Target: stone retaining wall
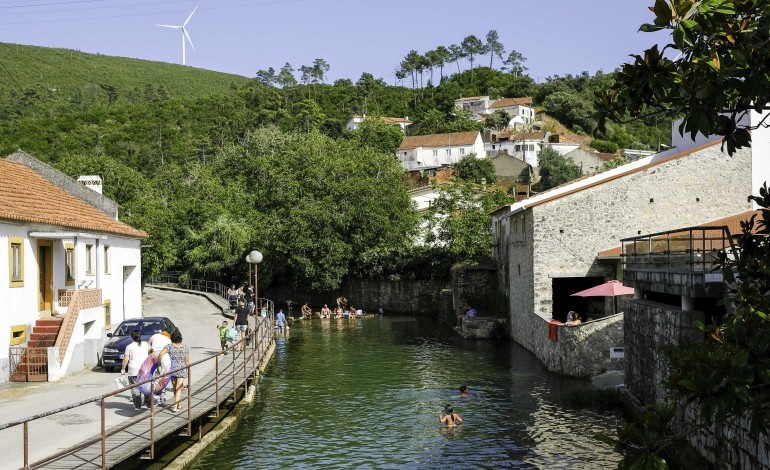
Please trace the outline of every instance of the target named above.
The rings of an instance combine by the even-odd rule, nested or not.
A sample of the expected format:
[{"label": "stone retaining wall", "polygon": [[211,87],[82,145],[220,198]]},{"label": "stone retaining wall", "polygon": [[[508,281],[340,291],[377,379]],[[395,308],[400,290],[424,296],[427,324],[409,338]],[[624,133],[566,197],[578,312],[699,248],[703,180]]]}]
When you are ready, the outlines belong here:
[{"label": "stone retaining wall", "polygon": [[344,282],[338,291],[330,292],[298,292],[286,287],[280,286],[270,287],[264,295],[275,300],[275,309],[282,308],[286,311],[286,300],[291,299],[297,304],[293,312],[299,312],[300,305],[306,301],[316,311],[326,304],[333,308],[337,297],[344,296],[357,308],[370,313],[377,312],[381,307],[386,314],[408,313],[416,315],[439,316],[445,303],[441,301],[441,291],[448,285],[448,281],[438,280],[406,280],[400,281],[352,279]]},{"label": "stone retaining wall", "polygon": [[631,299],[627,305],[625,325],[626,381],[627,388],[643,405],[660,403],[664,395],[662,384],[665,377],[666,366],[661,351],[662,347],[674,344],[686,339],[697,340],[702,338],[702,333],[695,327],[695,322],[704,320],[702,312],[684,311],[674,306],[640,299]]},{"label": "stone retaining wall", "polygon": [[549,371],[573,377],[588,377],[612,370],[623,370],[623,361],[610,359],[610,348],[624,347],[623,336],[623,313],[614,315],[574,326],[562,325],[557,326],[557,341],[549,339],[549,322],[534,314],[529,317],[530,323],[513,325],[511,329],[518,329],[517,336],[528,336],[527,345],[522,344],[535,355],[546,367]]}]

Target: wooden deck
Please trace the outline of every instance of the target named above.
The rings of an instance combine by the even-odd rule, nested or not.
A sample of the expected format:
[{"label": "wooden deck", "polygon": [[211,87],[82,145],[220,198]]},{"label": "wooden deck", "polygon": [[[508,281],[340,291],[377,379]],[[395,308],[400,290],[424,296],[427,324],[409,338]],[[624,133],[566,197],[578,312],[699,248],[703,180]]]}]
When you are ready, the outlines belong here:
[{"label": "wooden deck", "polygon": [[[235,398],[236,392],[243,393],[256,372],[264,368],[269,358],[270,342],[258,350],[248,347],[245,353],[245,361],[243,352],[230,353],[227,357],[233,360],[219,360],[218,382],[216,369],[205,374],[202,379],[193,379],[193,384],[182,394],[182,410],[176,413],[171,412],[171,405],[153,405],[153,409],[144,411],[117,426],[106,429],[107,437],[104,442],[105,453],[103,459],[101,433],[88,440],[43,460],[30,464],[30,468],[41,469],[88,469],[113,467],[130,460],[147,459],[147,465],[152,462],[155,443],[174,434],[186,436],[198,434],[202,425],[211,416],[217,416],[218,406],[222,407],[227,401]],[[189,400],[191,407],[187,407],[189,390],[193,390]],[[141,463],[134,461],[136,467],[142,467]]]}]

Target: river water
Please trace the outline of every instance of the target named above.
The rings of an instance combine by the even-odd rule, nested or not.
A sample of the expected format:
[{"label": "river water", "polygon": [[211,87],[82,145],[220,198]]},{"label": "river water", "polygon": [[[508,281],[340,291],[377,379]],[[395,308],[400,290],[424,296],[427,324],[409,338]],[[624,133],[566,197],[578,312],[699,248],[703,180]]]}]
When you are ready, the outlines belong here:
[{"label": "river water", "polygon": [[[378,317],[353,320],[318,320],[295,322],[287,336],[278,336],[276,354],[258,386],[255,401],[232,430],[200,457],[193,469],[234,468],[616,468],[620,456],[591,436],[600,431],[614,435],[617,424],[624,419],[619,413],[571,408],[562,401],[570,390],[591,387],[589,382],[553,376],[528,352],[514,343],[463,341],[453,336],[450,330],[430,320],[407,317]],[[439,425],[439,415],[446,403],[452,403],[465,422],[453,430]],[[465,383],[470,388],[469,398],[458,398],[456,389]]]}]

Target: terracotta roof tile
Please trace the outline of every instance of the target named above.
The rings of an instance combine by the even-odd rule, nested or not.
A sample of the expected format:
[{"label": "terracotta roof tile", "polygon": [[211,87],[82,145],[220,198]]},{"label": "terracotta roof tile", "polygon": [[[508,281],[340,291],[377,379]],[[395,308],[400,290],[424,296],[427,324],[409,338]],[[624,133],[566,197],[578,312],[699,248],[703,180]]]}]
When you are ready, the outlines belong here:
[{"label": "terracotta roof tile", "polygon": [[480,133],[471,131],[472,132],[461,132],[442,134],[438,134],[415,136],[408,136],[404,138],[398,150],[407,150],[422,147],[445,147],[459,145],[473,145]]},{"label": "terracotta roof tile", "polygon": [[501,108],[513,106],[525,106],[532,107],[532,97],[520,97],[518,98],[503,98],[495,101],[491,104],[491,108]]},{"label": "terracotta roof tile", "polygon": [[23,165],[0,159],[0,220],[9,220],[52,225],[66,228],[108,233],[135,238],[146,238],[147,233],[115,220],[76,197],[70,194]]}]

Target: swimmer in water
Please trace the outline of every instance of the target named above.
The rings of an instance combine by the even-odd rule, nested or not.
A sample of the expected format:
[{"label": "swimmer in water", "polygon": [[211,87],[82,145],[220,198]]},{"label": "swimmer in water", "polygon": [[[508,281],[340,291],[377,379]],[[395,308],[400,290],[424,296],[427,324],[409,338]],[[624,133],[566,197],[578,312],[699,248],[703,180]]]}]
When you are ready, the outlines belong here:
[{"label": "swimmer in water", "polygon": [[455,427],[462,423],[462,418],[458,414],[454,413],[453,408],[451,404],[446,404],[445,407],[443,416],[440,416],[440,422],[444,424],[448,427]]},{"label": "swimmer in water", "polygon": [[462,398],[467,398],[468,396],[468,391],[467,386],[464,385],[459,388],[459,397]]}]

